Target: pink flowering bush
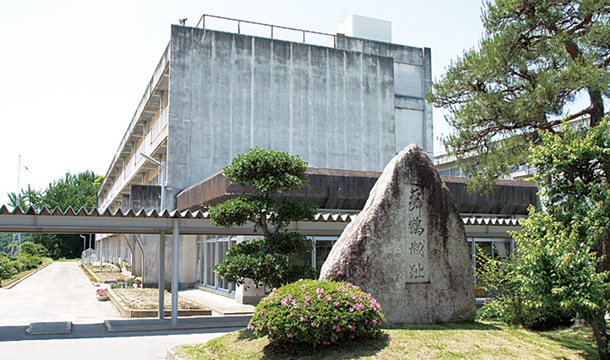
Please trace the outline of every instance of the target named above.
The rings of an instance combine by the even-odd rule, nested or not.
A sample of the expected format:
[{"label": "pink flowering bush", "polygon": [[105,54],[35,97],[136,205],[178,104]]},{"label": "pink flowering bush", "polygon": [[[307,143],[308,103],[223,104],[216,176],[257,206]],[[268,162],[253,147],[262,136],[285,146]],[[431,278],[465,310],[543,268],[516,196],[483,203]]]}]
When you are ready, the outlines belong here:
[{"label": "pink flowering bush", "polygon": [[381,335],[380,325],[385,319],[380,305],[371,295],[364,292],[352,284],[331,281],[299,280],[298,282],[273,290],[269,296],[262,299],[256,308],[248,327],[252,331],[259,336],[268,336],[273,341],[280,343],[306,343],[314,345],[326,345],[366,338],[377,337]]}]

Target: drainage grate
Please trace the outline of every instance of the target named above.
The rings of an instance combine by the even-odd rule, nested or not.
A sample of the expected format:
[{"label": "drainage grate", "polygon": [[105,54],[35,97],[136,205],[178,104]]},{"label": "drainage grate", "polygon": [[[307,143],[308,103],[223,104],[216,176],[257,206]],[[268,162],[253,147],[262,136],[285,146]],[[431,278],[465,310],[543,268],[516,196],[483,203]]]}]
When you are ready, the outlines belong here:
[{"label": "drainage grate", "polygon": [[47,322],[31,323],[25,333],[29,335],[44,335],[67,334],[71,334],[72,322]]}]

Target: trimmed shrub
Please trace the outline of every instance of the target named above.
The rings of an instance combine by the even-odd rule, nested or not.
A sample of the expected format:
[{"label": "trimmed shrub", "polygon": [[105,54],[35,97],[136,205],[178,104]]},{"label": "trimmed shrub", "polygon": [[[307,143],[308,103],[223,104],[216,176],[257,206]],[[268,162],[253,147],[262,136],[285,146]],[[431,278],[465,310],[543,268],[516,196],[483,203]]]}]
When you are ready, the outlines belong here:
[{"label": "trimmed shrub", "polygon": [[273,290],[269,296],[262,299],[256,309],[248,326],[257,336],[268,336],[272,341],[285,344],[290,343],[305,343],[315,346],[352,341],[362,338],[378,337],[382,334],[379,326],[385,319],[380,305],[371,295],[364,292],[352,284],[331,281],[299,280],[298,282]]},{"label": "trimmed shrub", "polygon": [[40,265],[42,264],[42,259],[37,255],[23,254],[17,261],[21,263],[22,265],[23,270],[35,269],[36,268]]},{"label": "trimmed shrub", "polygon": [[11,260],[4,253],[0,253],[0,282],[3,280],[9,279],[10,277],[16,273],[16,272]]}]

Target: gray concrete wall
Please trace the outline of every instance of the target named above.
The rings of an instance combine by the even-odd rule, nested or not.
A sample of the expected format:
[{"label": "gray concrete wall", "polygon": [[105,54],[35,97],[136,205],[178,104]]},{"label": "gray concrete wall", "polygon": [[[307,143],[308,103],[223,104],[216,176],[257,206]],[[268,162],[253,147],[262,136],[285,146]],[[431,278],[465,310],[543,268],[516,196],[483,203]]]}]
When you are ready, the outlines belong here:
[{"label": "gray concrete wall", "polygon": [[132,185],[131,190],[130,203],[131,209],[136,212],[143,209],[146,211],[149,211],[155,209],[158,211],[160,210],[161,196],[161,186],[155,185]]},{"label": "gray concrete wall", "polygon": [[419,48],[383,42],[348,37],[338,36],[336,40],[336,46],[340,49],[360,51],[366,53],[393,58],[394,63],[395,113],[396,129],[396,154],[410,144],[415,143],[421,147],[432,157],[434,152],[433,123],[432,106],[424,101],[424,94],[431,90],[432,79],[431,68],[431,50],[427,48]]},{"label": "gray concrete wall", "polygon": [[[144,287],[157,287],[159,282],[159,249],[160,239],[159,235],[137,235],[137,237],[144,253],[143,260],[143,265],[144,271],[137,275],[142,277]],[[192,287],[195,283],[196,271],[195,273],[196,259],[196,236],[191,236],[187,235],[179,237],[179,252],[180,256],[179,267],[179,287],[182,288]],[[172,233],[165,235],[165,283],[166,289],[170,289],[172,278],[172,255],[173,251],[172,246]],[[133,265],[142,266],[140,261],[141,251],[134,255]],[[131,240],[130,244],[135,242],[136,235],[126,235]]]},{"label": "gray concrete wall", "polygon": [[256,146],[300,155],[310,166],[317,167],[381,171],[396,152],[394,110],[394,61],[388,57],[343,50],[207,30],[173,26],[171,41],[168,155],[168,208],[173,208],[177,192],[221,170],[236,155]]}]

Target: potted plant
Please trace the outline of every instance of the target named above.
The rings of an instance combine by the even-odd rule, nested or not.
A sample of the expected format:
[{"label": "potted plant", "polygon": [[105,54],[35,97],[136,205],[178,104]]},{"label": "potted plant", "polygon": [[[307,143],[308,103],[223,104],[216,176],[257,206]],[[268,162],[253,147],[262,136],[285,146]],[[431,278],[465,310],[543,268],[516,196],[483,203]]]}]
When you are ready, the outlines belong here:
[{"label": "potted plant", "polygon": [[140,277],[136,277],[134,281],[134,283],[139,289],[141,286],[142,282],[142,278]]},{"label": "potted plant", "polygon": [[98,301],[104,301],[108,300],[108,290],[106,289],[97,289],[96,292],[96,294]]}]

